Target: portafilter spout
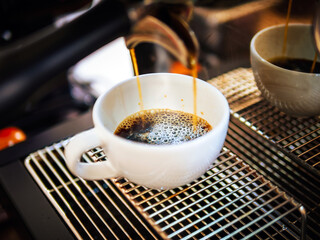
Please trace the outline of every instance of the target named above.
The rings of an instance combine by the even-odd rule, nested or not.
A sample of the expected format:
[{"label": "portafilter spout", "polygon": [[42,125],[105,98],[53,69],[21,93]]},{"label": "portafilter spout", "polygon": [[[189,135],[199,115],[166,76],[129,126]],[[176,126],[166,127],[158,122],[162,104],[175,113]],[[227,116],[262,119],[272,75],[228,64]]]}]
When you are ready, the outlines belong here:
[{"label": "portafilter spout", "polygon": [[171,53],[178,60],[187,67],[190,69],[198,58],[199,46],[196,36],[189,26],[188,22],[190,19],[193,7],[192,2],[188,1],[173,1],[169,2],[161,1],[157,1],[146,6],[145,9],[146,14],[133,27],[129,36],[126,37],[126,44],[129,49],[134,47],[143,42],[155,43],[163,47]]}]

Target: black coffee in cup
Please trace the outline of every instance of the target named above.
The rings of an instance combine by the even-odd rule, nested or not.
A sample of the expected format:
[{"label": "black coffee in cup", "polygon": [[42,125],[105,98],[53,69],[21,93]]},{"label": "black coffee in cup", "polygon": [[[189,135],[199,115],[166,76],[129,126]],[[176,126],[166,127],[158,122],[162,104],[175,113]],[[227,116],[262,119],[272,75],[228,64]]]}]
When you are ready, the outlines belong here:
[{"label": "black coffee in cup", "polygon": [[271,63],[279,67],[291,70],[308,73],[312,72],[315,73],[320,73],[320,64],[319,62],[315,62],[315,64],[314,68],[312,68],[313,64],[313,61],[311,60],[299,58],[279,57],[277,57],[267,60]]},{"label": "black coffee in cup", "polygon": [[[209,132],[212,128],[208,122],[202,118],[193,114],[180,111],[165,109],[153,109],[149,110],[143,110],[129,116],[122,121],[116,129],[115,134],[124,138],[134,141],[156,145],[171,144],[176,144],[188,141],[199,137]],[[196,117],[196,124],[194,124],[194,117]]]}]

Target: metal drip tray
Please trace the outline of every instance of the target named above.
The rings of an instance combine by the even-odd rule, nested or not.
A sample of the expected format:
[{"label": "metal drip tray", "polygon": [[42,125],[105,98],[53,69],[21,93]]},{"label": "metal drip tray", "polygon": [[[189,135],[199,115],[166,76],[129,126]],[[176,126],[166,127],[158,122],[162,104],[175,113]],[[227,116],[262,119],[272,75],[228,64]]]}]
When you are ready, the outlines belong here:
[{"label": "metal drip tray", "polygon": [[255,237],[262,239],[266,239],[278,234],[281,235],[292,221],[296,221],[300,217],[300,213],[295,213],[294,219],[283,218],[287,215],[295,211],[300,206],[290,197],[266,180],[254,170],[226,148],[219,157],[217,164],[204,175],[196,181],[186,186],[172,190],[163,192],[144,188],[131,183],[124,179],[119,179],[115,180],[116,184],[130,201],[139,209],[143,216],[150,220],[153,226],[159,231],[165,232],[164,238],[177,239],[239,239]]},{"label": "metal drip tray", "polygon": [[212,84],[219,88],[228,100],[233,116],[237,118],[269,141],[275,144],[278,148],[305,167],[319,174],[320,172],[320,117],[306,118],[297,118],[291,117],[280,111],[276,108],[270,105],[267,101],[263,100],[258,89],[255,84],[254,77],[251,69],[240,68],[208,81]]},{"label": "metal drip tray", "polygon": [[[119,193],[110,180],[94,181],[86,181],[80,178],[75,177],[68,171],[64,162],[64,158],[63,151],[66,141],[61,142],[50,146],[31,154],[25,159],[25,165],[41,189],[47,197],[74,234],[77,239],[158,239],[153,230],[148,227],[134,209],[132,209]],[[84,156],[85,160],[89,160],[89,156]]]},{"label": "metal drip tray", "polygon": [[[211,239],[302,239],[318,239],[320,235],[320,186],[319,172],[320,168],[320,147],[319,143],[320,125],[318,117],[305,119],[292,118],[280,112],[263,100],[255,84],[251,69],[240,68],[208,81],[222,91],[227,98],[231,109],[231,119],[225,146],[215,165],[199,179],[188,185],[168,191],[152,190],[132,183],[123,178],[97,181],[86,181],[73,176],[65,167],[63,150],[67,140],[50,146],[29,155],[25,161],[25,166],[76,237],[80,239]],[[106,157],[100,147],[83,154],[83,161],[107,161]]]},{"label": "metal drip tray", "polygon": [[[268,239],[277,235],[297,238],[304,233],[304,220],[306,216],[303,207],[291,197],[253,170],[232,152],[225,148],[218,159],[217,164],[198,180],[186,186],[167,191],[153,190],[128,182],[125,178],[99,181],[86,181],[73,176],[65,167],[63,151],[66,141],[63,141],[29,155],[25,161],[25,165],[42,190],[60,214],[77,238],[100,239],[108,238],[125,239],[129,238],[138,239],[191,239],[212,238],[235,239],[255,237],[259,239]],[[85,161],[106,160],[102,150],[97,147],[83,156]],[[301,229],[296,227],[294,223],[302,219]]]},{"label": "metal drip tray", "polygon": [[320,119],[317,117],[304,119],[292,118],[281,112],[274,107],[272,107],[265,101],[260,101],[249,108],[238,112],[235,116],[245,122],[245,123],[270,141],[274,143],[288,154],[295,158],[311,170],[316,171],[320,174]]},{"label": "metal drip tray", "polygon": [[252,167],[257,171],[300,201],[307,208],[308,216],[308,224],[307,231],[309,239],[319,239],[320,235],[319,227],[320,211],[320,168],[319,164],[320,160],[320,149],[319,140],[320,132],[319,117],[307,118],[296,118],[288,116],[272,106],[260,96],[260,93],[255,83],[253,74],[251,69],[239,68],[211,80],[209,82],[219,88],[227,98],[231,108],[232,115],[226,142],[226,146],[247,162]]}]

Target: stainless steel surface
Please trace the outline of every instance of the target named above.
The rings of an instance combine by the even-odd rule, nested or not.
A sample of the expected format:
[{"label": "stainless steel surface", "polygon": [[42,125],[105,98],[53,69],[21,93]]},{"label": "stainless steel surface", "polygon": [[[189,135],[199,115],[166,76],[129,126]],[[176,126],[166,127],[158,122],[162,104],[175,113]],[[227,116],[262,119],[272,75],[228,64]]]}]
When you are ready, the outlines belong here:
[{"label": "stainless steel surface", "polygon": [[[67,141],[64,141],[36,152],[27,157],[25,165],[48,198],[74,233],[76,237],[81,238],[88,237],[94,239],[113,238],[138,238],[147,239],[160,237],[173,239],[206,238],[215,236],[226,239],[234,239],[254,237],[265,239],[276,236],[287,236],[298,239],[302,230],[294,226],[294,222],[298,220],[301,216],[306,217],[301,206],[291,197],[253,170],[239,158],[226,148],[219,158],[218,163],[201,178],[189,185],[169,191],[153,190],[138,186],[122,178],[118,179],[102,181],[85,181],[71,175],[64,165],[63,148]],[[100,149],[95,149],[83,156],[85,161],[107,160]],[[149,226],[153,227],[159,235],[154,234]],[[129,203],[124,200],[123,195],[128,199]],[[305,228],[304,223],[300,227]],[[113,214],[116,209],[117,214]]]},{"label": "stainless steel surface", "polygon": [[295,212],[300,206],[290,197],[266,180],[254,170],[253,170],[234,154],[225,148],[218,159],[218,163],[204,175],[196,181],[186,186],[164,192],[145,188],[129,182],[125,179],[119,179],[115,180],[116,185],[121,189],[124,194],[140,211],[143,216],[150,221],[155,228],[166,233],[166,238],[173,239],[206,239],[210,238],[225,239],[247,239],[252,237],[264,239],[278,235],[282,235],[289,234],[290,237],[297,238],[297,234],[283,231],[292,223],[285,216],[292,213],[299,219],[299,213]]},{"label": "stainless steel surface", "polygon": [[[73,177],[66,168],[64,162],[63,147],[67,141],[63,141],[29,155],[25,160],[25,164],[27,168],[55,208],[74,234],[76,238],[81,239],[157,239],[157,235],[153,233],[153,230],[148,227],[137,213],[119,193],[115,188],[111,181],[85,181],[79,178]],[[88,154],[85,159],[90,158]]]},{"label": "stainless steel surface", "polygon": [[292,118],[279,111],[279,110],[271,106],[265,101],[261,101],[244,111],[237,113],[237,117],[245,119],[245,123],[257,131],[267,139],[277,144],[281,149],[285,150],[288,154],[296,156],[296,158],[306,165],[311,167],[311,169],[318,171],[320,170],[320,121],[319,117],[308,118],[306,119]]},{"label": "stainless steel surface", "polygon": [[[236,118],[231,117],[228,134],[225,145],[246,161],[250,166],[268,179],[277,186],[278,186],[284,191],[295,197],[306,209],[308,217],[306,230],[308,238],[306,239],[320,239],[320,234],[320,180],[318,176],[307,169],[302,167],[295,161],[285,155],[275,147],[272,143],[267,141],[260,135],[252,131],[248,131],[248,127]],[[294,225],[299,228],[302,224],[298,221],[294,221]]]},{"label": "stainless steel surface", "polygon": [[[226,146],[242,158],[254,169],[285,191],[293,196],[305,206],[308,214],[308,222],[306,230],[309,239],[320,239],[320,184],[319,171],[286,149],[276,141],[267,137],[263,132],[278,132],[288,135],[305,125],[311,128],[316,128],[311,124],[318,122],[317,118],[301,119],[291,118],[280,112],[261,99],[258,89],[255,86],[251,69],[240,68],[211,80],[210,82],[220,88],[228,98],[233,113],[230,121],[228,134],[226,142]],[[304,132],[300,130],[300,135],[296,139],[310,138],[309,133],[304,136]],[[312,137],[317,139],[317,132],[313,130]],[[304,147],[311,147],[307,143]],[[272,137],[277,138],[277,134]],[[301,224],[296,222],[297,226]],[[308,133],[309,130],[304,130]]]},{"label": "stainless steel surface", "polygon": [[[251,69],[240,68],[208,81],[220,89],[229,101],[232,114],[224,150],[215,165],[202,177],[189,185],[168,191],[153,190],[138,186],[122,178],[109,180],[88,182],[71,175],[65,167],[63,157],[63,148],[67,140],[38,151],[30,155],[25,161],[25,165],[40,187],[78,238],[89,237],[94,239],[107,238],[146,238],[199,239],[203,238],[226,239],[301,239],[306,233],[306,239],[318,239],[320,235],[320,182],[317,165],[311,166],[281,144],[279,140],[291,138],[294,132],[298,132],[297,142],[304,138],[304,130],[308,136],[317,139],[318,118],[310,119],[300,119],[290,118],[267,104],[261,97],[254,83]],[[83,161],[104,161],[107,159],[98,147],[84,155]],[[309,147],[310,139],[302,147]],[[276,133],[281,133],[279,138]]]},{"label": "stainless steel surface", "polygon": [[224,95],[227,98],[232,114],[236,113],[241,110],[256,103],[262,99],[262,98],[258,89],[256,86],[252,73],[251,69],[243,68],[239,68],[234,70],[210,80],[208,82],[218,88]]},{"label": "stainless steel surface", "polygon": [[228,100],[234,116],[239,119],[252,129],[273,143],[291,157],[312,171],[319,173],[320,169],[320,117],[302,118],[297,118],[291,117],[280,111],[276,108],[272,106],[260,96],[260,93],[255,84],[251,69],[240,68],[209,81],[218,87],[224,93]]}]

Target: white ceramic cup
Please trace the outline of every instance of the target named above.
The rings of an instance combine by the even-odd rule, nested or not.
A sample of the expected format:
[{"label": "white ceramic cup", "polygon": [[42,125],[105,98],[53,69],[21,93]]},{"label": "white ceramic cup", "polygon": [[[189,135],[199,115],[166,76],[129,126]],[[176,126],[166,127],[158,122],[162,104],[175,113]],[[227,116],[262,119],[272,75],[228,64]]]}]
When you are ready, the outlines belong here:
[{"label": "white ceramic cup", "polygon": [[[289,115],[297,117],[304,117],[320,115],[320,74],[306,73],[285,69],[277,66],[269,62],[270,59],[283,56],[282,52],[283,48],[285,25],[277,25],[262,30],[253,37],[250,47],[251,59],[251,64],[254,76],[257,86],[261,92],[262,96],[273,105]],[[313,61],[316,51],[312,32],[311,25],[307,24],[289,24],[288,28],[287,43],[286,51],[284,55],[291,58],[301,58]]]},{"label": "white ceramic cup", "polygon": [[[156,189],[169,189],[189,183],[204,174],[212,165],[223,147],[227,131],[229,119],[229,106],[221,92],[211,85],[197,78],[197,115],[205,119],[213,128],[210,132],[196,139],[174,145],[154,145],[128,140],[114,134],[115,129],[126,117],[140,110],[136,78],[134,77],[117,85],[98,98],[93,109],[93,116],[94,128],[80,133],[71,138],[65,149],[65,156],[67,165],[71,172],[85,179],[94,180],[117,177],[124,177],[137,184]],[[185,75],[165,73],[140,75],[140,78],[144,109],[170,109],[193,113],[193,78]],[[79,161],[84,152],[98,146],[102,147],[107,157],[107,161],[87,163]]]}]

